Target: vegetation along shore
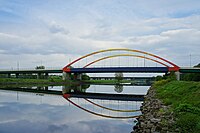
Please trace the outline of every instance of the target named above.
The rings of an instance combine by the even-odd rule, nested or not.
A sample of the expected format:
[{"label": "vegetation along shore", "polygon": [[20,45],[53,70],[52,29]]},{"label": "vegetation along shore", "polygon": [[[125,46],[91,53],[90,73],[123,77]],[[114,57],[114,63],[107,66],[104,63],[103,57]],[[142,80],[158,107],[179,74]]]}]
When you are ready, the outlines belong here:
[{"label": "vegetation along shore", "polygon": [[195,74],[187,74],[183,76],[183,80],[188,80],[186,81],[176,81],[173,75],[167,76],[160,80],[155,82],[149,90],[146,96],[143,104],[141,108],[142,116],[137,120],[139,121],[136,126],[133,127],[134,133],[153,132],[170,132],[193,133],[199,133],[200,129],[200,83],[199,74],[193,75]]}]

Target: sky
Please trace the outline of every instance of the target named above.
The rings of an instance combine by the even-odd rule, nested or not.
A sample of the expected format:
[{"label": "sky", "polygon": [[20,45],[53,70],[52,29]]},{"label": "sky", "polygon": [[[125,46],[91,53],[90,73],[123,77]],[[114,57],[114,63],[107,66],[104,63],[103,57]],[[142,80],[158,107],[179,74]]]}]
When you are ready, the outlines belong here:
[{"label": "sky", "polygon": [[123,48],[136,49],[152,53],[158,55],[171,61],[180,66],[192,66],[200,63],[200,55],[199,51],[200,47],[200,0],[153,0],[149,1],[145,0],[55,0],[36,0],[32,1],[28,0],[0,0],[0,69],[15,68],[19,66],[21,68],[33,68],[38,65],[44,65],[47,67],[64,67],[70,60],[74,60],[79,57],[89,53],[103,49],[112,48]]}]

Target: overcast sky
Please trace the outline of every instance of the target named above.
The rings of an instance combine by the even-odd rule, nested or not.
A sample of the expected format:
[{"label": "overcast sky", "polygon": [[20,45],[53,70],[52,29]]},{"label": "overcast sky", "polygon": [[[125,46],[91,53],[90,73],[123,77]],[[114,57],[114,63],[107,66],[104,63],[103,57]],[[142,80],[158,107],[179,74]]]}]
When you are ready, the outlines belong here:
[{"label": "overcast sky", "polygon": [[13,68],[17,67],[17,62],[19,62],[20,67],[34,67],[41,64],[50,67],[61,67],[67,64],[70,58],[72,60],[80,56],[97,50],[109,48],[128,48],[141,50],[156,54],[170,60],[180,66],[190,66],[190,53],[192,66],[200,62],[200,0],[153,0],[149,1],[145,0],[0,0],[0,68]]}]

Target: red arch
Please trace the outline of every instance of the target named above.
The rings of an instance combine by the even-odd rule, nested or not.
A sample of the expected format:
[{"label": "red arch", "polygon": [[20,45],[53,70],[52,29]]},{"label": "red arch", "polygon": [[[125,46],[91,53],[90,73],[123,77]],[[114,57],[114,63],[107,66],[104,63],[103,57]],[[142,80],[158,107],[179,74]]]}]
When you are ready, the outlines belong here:
[{"label": "red arch", "polygon": [[63,70],[65,72],[70,72],[70,68],[69,67],[75,63],[87,57],[97,54],[105,52],[114,51],[126,51],[140,53],[151,56],[152,57],[154,57],[163,61],[171,65],[172,66],[174,67],[168,67],[168,70],[171,71],[179,71],[179,69],[180,67],[173,63],[163,58],[153,54],[138,50],[135,50],[123,48],[117,48],[115,49],[109,49],[97,51],[83,56],[75,60],[64,67]]}]

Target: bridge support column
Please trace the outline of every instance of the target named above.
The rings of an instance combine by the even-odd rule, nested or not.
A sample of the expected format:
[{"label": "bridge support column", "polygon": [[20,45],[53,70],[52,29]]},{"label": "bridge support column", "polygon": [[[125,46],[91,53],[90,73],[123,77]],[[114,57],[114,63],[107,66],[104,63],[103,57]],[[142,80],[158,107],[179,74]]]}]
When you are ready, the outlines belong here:
[{"label": "bridge support column", "polygon": [[41,73],[38,73],[37,75],[37,79],[40,79],[41,77]]},{"label": "bridge support column", "polygon": [[180,72],[178,70],[176,73],[175,71],[176,78],[179,82],[180,80]]},{"label": "bridge support column", "polygon": [[77,73],[76,76],[77,81],[78,80],[82,80],[82,73]]},{"label": "bridge support column", "polygon": [[7,75],[9,79],[10,77],[11,79],[11,74],[10,73]]},{"label": "bridge support column", "polygon": [[69,73],[67,73],[63,71],[62,78],[64,80],[71,80],[71,74]]},{"label": "bridge support column", "polygon": [[62,92],[63,94],[71,92],[72,87],[71,86],[67,84],[68,85],[63,85],[62,88]]},{"label": "bridge support column", "polygon": [[16,78],[19,78],[19,73],[16,73]]},{"label": "bridge support column", "polygon": [[45,79],[48,79],[49,75],[48,73],[45,73]]},{"label": "bridge support column", "polygon": [[48,86],[45,86],[45,90],[48,90]]}]

